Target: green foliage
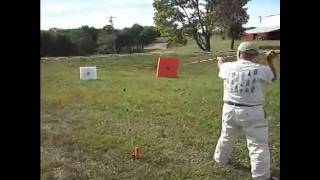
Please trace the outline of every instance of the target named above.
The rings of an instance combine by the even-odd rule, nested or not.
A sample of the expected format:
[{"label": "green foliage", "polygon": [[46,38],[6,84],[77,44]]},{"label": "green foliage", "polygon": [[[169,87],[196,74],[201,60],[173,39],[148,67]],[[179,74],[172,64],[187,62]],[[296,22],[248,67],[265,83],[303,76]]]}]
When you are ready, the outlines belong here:
[{"label": "green foliage", "polygon": [[251,0],[236,0],[238,1],[230,0],[215,0],[214,3],[215,4],[214,8],[217,13],[217,15],[218,21],[220,26],[224,31],[231,39],[231,49],[233,49],[234,41],[234,40],[239,38],[243,32],[244,30],[242,26],[242,25],[247,23],[249,16],[246,11],[248,9],[243,7]]},{"label": "green foliage", "polygon": [[178,41],[175,43],[186,42],[182,39],[187,39],[186,35],[192,36],[195,40],[200,49],[207,51],[211,51],[210,43],[210,39],[212,35],[212,31],[216,25],[215,24],[215,14],[212,7],[213,3],[210,1],[205,1],[202,3],[197,0],[187,1],[189,0],[154,0],[153,6],[155,7],[154,21],[157,27],[163,36],[168,36],[171,41]]},{"label": "green foliage", "polygon": [[130,30],[131,29],[126,28],[121,31],[117,33],[116,45],[117,51],[118,53],[125,52],[132,52],[133,47],[136,39],[134,39],[133,35]]},{"label": "green foliage", "polygon": [[146,45],[150,43],[155,40],[156,37],[160,37],[161,34],[160,33],[155,27],[151,26],[146,26],[142,32],[140,34],[141,40],[143,45]]},{"label": "green foliage", "polygon": [[175,36],[171,36],[167,41],[167,48],[173,47],[184,46],[188,43],[188,39],[184,36],[182,30],[177,30],[177,33],[176,31]]},{"label": "green foliage", "polygon": [[101,30],[98,36],[97,44],[98,48],[97,49],[97,53],[101,54],[105,54],[112,53],[113,49],[112,44],[112,36],[111,32],[107,29],[102,29],[104,30]]},{"label": "green foliage", "polygon": [[183,39],[187,39],[187,36],[191,36],[196,42],[199,48],[205,51],[211,51],[210,39],[214,30],[218,27],[222,29],[232,38],[232,47],[235,39],[239,37],[242,32],[242,25],[246,23],[248,19],[245,6],[249,0],[241,0],[237,1],[233,0],[206,0],[202,1],[196,0],[154,0],[153,5],[155,9],[154,17],[154,21],[162,36],[166,36],[170,38],[169,44],[179,44],[185,42]]},{"label": "green foliage", "polygon": [[82,56],[94,54],[94,53],[105,54],[113,53],[113,42],[112,37],[114,36],[116,43],[117,53],[138,52],[143,52],[144,46],[152,42],[155,38],[160,36],[160,32],[154,27],[150,26],[142,26],[138,24],[134,24],[131,28],[125,28],[121,30],[114,29],[109,25],[104,26],[102,29],[97,29],[93,27],[85,26],[75,29],[64,29],[52,28],[48,31],[41,31],[41,56],[71,56],[82,55]]},{"label": "green foliage", "polygon": [[134,24],[133,26],[129,28],[125,28],[117,33],[117,37],[116,41],[117,51],[121,53],[122,52],[127,52],[132,53],[139,52],[143,52],[144,46],[150,43],[155,40],[155,38],[160,36],[160,34],[155,27],[150,26],[150,27],[146,26],[144,27],[138,24]]},{"label": "green foliage", "polygon": [[43,32],[45,31],[41,32],[41,56],[69,56],[74,55],[76,51],[74,47],[74,45],[71,41],[69,37],[61,33],[57,32]]}]

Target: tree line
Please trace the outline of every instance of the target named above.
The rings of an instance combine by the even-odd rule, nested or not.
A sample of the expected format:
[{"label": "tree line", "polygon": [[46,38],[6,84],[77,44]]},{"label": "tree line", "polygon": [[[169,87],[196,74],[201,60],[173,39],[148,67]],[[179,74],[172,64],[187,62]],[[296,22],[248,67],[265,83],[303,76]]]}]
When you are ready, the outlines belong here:
[{"label": "tree line", "polygon": [[152,26],[142,26],[138,24],[134,24],[132,27],[128,28],[119,29],[115,29],[110,25],[106,25],[101,29],[97,29],[93,27],[85,26],[75,29],[64,29],[52,28],[48,30],[41,30],[41,56],[82,56],[95,54],[126,53],[130,53],[143,52],[145,46],[153,41],[160,36],[160,32],[156,28]]}]

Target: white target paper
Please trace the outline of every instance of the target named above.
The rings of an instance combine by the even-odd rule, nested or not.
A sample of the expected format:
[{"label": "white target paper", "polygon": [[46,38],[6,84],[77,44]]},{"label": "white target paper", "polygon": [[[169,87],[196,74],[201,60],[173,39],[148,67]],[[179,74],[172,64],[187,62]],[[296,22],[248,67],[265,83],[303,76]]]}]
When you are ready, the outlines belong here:
[{"label": "white target paper", "polygon": [[80,67],[80,80],[88,80],[95,79],[93,80],[97,79],[97,68],[95,67]]}]

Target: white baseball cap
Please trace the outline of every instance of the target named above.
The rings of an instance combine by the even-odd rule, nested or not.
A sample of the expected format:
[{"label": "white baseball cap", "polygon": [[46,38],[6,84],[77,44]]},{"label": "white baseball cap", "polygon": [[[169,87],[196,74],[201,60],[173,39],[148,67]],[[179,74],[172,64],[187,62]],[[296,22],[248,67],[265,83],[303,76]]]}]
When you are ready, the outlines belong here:
[{"label": "white baseball cap", "polygon": [[259,48],[255,43],[251,42],[242,42],[238,47],[238,51],[244,52],[250,54],[258,54],[259,52]]}]

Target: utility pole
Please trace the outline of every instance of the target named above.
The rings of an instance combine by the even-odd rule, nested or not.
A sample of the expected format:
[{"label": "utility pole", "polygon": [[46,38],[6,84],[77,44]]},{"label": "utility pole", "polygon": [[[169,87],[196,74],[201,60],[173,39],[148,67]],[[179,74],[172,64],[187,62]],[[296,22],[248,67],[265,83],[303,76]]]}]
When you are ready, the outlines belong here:
[{"label": "utility pole", "polygon": [[109,23],[111,24],[112,30],[112,40],[113,46],[112,44],[113,48],[113,53],[116,54],[116,47],[115,36],[113,22],[113,18],[117,18],[116,17],[110,16],[109,19]]}]

